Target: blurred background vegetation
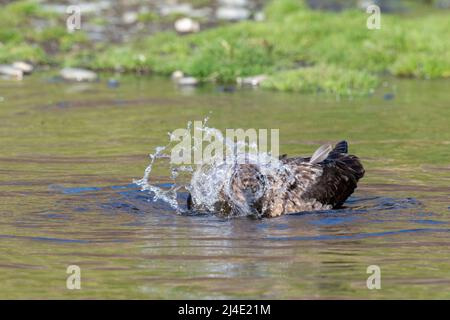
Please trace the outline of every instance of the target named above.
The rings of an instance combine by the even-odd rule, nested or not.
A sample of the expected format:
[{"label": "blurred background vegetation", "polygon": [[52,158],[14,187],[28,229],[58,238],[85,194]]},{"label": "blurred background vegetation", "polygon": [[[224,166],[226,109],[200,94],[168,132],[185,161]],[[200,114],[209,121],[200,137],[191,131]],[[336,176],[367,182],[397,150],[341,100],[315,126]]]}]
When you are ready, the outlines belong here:
[{"label": "blurred background vegetation", "polygon": [[[261,86],[268,89],[304,92],[321,91],[341,95],[368,94],[379,85],[379,75],[391,74],[398,77],[435,78],[450,78],[450,0],[402,0],[380,1],[345,0],[284,0],[266,1],[262,0],[124,1],[42,1],[32,0],[6,1],[2,0],[0,14],[0,63],[6,64],[21,60],[40,66],[61,67],[80,67],[94,70],[167,75],[180,71],[199,80],[234,84],[238,78],[263,75]],[[67,5],[80,5],[82,16],[81,30],[68,32],[66,28]],[[365,24],[369,15],[364,9],[373,2],[381,7],[381,30],[368,30]],[[182,19],[184,29],[177,30],[176,23]]]}]

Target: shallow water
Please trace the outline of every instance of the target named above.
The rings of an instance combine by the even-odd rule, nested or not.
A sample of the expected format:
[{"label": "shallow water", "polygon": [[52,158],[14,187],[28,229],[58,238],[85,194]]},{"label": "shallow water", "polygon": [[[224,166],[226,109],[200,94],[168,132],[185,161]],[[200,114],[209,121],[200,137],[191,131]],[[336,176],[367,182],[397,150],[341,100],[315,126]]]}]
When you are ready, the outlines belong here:
[{"label": "shallow water", "polygon": [[[386,79],[386,83],[370,98],[349,99],[245,90],[231,91],[209,86],[195,90],[180,90],[165,79],[122,77],[118,88],[109,88],[104,80],[93,84],[68,84],[51,80],[50,75],[37,74],[20,82],[0,81],[0,124],[1,142],[0,165],[0,298],[446,298],[450,298],[450,178],[449,81],[419,81]],[[367,172],[356,192],[341,210],[299,214],[259,220],[244,217],[227,220],[213,215],[179,215],[165,203],[152,201],[152,196],[140,190],[132,181],[141,177],[149,161],[147,156],[155,147],[167,143],[167,132],[185,127],[187,121],[201,120],[209,114],[211,126],[219,128],[280,128],[281,153],[309,155],[322,143],[347,139],[350,143],[350,151],[361,156]],[[78,265],[81,269],[81,290],[66,290],[67,265]],[[366,285],[368,265],[379,265],[382,275],[380,290],[368,290]],[[166,172],[161,168],[155,172],[163,182]]]}]

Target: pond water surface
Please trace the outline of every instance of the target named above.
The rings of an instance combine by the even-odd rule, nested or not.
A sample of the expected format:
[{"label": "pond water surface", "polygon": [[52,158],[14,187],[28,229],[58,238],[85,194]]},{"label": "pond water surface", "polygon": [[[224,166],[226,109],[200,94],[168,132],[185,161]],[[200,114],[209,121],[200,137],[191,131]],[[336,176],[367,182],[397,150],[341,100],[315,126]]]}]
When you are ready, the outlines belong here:
[{"label": "pond water surface", "polygon": [[[210,86],[189,90],[181,90],[165,79],[122,77],[118,88],[109,88],[105,80],[91,84],[62,83],[38,73],[20,82],[0,80],[0,298],[332,298],[450,298],[450,81],[387,80],[373,96],[353,99],[269,92],[249,89],[236,91]],[[163,202],[153,202],[150,194],[140,191],[132,180],[141,178],[154,148],[167,143],[167,132],[185,127],[188,121],[201,120],[210,116],[209,126],[220,128],[280,128],[281,153],[293,155],[309,155],[322,143],[349,140],[351,152],[361,157],[367,172],[355,193],[341,210],[289,215],[278,218],[257,220],[246,217],[225,219],[212,215],[180,215]],[[81,290],[68,290],[66,269],[70,264],[81,267]],[[375,264],[381,268],[381,290],[368,290],[366,268]],[[162,167],[154,172],[162,182],[167,176]]]}]

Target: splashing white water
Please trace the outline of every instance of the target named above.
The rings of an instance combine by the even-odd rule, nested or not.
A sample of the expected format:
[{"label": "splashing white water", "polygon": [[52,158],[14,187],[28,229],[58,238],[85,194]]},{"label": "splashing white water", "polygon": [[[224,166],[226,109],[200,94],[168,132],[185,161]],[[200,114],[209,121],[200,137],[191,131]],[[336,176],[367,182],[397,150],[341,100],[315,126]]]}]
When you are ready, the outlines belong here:
[{"label": "splashing white water", "polygon": [[[233,175],[241,169],[239,164],[248,163],[256,166],[261,177],[264,181],[262,189],[258,190],[256,196],[262,196],[266,189],[270,187],[274,180],[269,178],[276,176],[282,171],[289,170],[280,161],[268,152],[258,151],[258,147],[245,141],[235,141],[223,136],[219,129],[206,127],[207,117],[202,123],[201,128],[194,128],[202,131],[203,135],[209,143],[212,139],[217,143],[221,143],[228,152],[216,154],[208,157],[196,165],[174,164],[170,161],[171,156],[165,153],[174,147],[173,133],[169,133],[170,142],[165,146],[157,147],[154,153],[150,154],[150,163],[146,169],[143,178],[134,182],[140,186],[141,190],[150,192],[153,196],[153,201],[163,200],[179,213],[184,213],[187,204],[178,204],[178,192],[189,191],[196,211],[214,212],[217,208],[215,206],[225,195],[236,212],[232,215],[246,215],[254,213],[247,203],[243,202],[233,192],[231,185]],[[151,177],[152,170],[157,161],[169,161],[170,177],[173,183],[169,188],[163,188],[158,181]],[[194,142],[191,148],[185,151],[194,153],[204,141],[195,141],[196,138],[194,134]],[[193,123],[189,122],[187,126],[187,133],[191,130]]]}]

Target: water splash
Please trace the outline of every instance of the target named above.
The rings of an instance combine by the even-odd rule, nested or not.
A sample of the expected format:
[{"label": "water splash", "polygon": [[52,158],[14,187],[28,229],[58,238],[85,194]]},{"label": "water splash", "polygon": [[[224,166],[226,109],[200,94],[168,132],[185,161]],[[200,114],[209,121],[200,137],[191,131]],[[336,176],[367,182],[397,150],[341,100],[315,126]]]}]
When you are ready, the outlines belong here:
[{"label": "water splash", "polygon": [[[169,144],[165,146],[159,146],[155,148],[155,152],[149,155],[150,159],[150,163],[145,170],[143,178],[139,180],[135,180],[134,183],[141,187],[141,191],[148,191],[153,194],[153,201],[161,200],[169,204],[173,209],[180,210],[177,200],[177,196],[176,192],[181,187],[174,183],[171,187],[167,189],[164,188],[151,181],[150,178],[151,173],[156,161],[160,159],[167,159],[168,155],[163,152],[171,145]],[[172,180],[175,180],[175,171],[171,170],[172,174],[171,175]]]},{"label": "water splash", "polygon": [[[244,141],[231,139],[223,135],[219,129],[207,127],[208,117],[201,122],[201,126],[193,129],[202,131],[202,137],[200,138],[194,134],[192,138],[194,142],[182,150],[194,154],[201,148],[208,156],[202,156],[201,161],[194,164],[176,164],[171,161],[171,157],[168,153],[179,140],[173,139],[173,133],[169,133],[170,142],[165,146],[160,146],[155,149],[154,153],[150,154],[150,163],[145,170],[143,178],[134,182],[141,187],[141,190],[150,192],[153,196],[153,201],[163,200],[179,213],[186,213],[185,205],[178,202],[178,193],[185,191],[189,192],[196,211],[201,212],[216,212],[218,203],[225,198],[233,211],[233,215],[246,215],[257,214],[250,206],[248,201],[243,201],[242,196],[238,196],[232,186],[233,179],[240,178],[239,172],[242,168],[241,163],[251,164],[258,173],[258,178],[262,180],[261,188],[255,191],[253,197],[262,197],[266,190],[271,187],[274,182],[273,177],[278,176],[281,170],[285,172],[290,169],[281,163],[278,158],[273,156],[270,152],[258,150],[258,146],[245,140]],[[163,188],[158,180],[151,175],[155,165],[159,161],[168,162],[169,176],[173,183],[170,188]],[[211,144],[211,142],[222,145],[224,153],[209,153],[209,149],[204,147],[205,143]],[[192,127],[192,122],[188,122],[186,134],[190,134]]]},{"label": "water splash", "polygon": [[[177,199],[177,192],[183,189],[186,189],[187,185],[185,181],[180,182],[176,180],[180,175],[180,173],[192,173],[194,167],[187,165],[175,165],[170,162],[170,155],[165,152],[169,150],[174,146],[173,134],[169,131],[169,143],[164,146],[160,146],[156,147],[154,153],[149,154],[150,163],[145,170],[142,179],[133,181],[135,183],[140,186],[142,191],[147,191],[153,195],[153,201],[155,202],[161,200],[169,205],[179,213],[183,212],[183,206],[180,206]],[[168,166],[169,168],[169,176],[173,183],[172,183],[168,189],[161,186],[160,181],[154,180],[151,176],[152,171],[157,161],[169,162]],[[187,127],[187,132],[189,132],[192,126],[192,122],[188,122]]]}]

